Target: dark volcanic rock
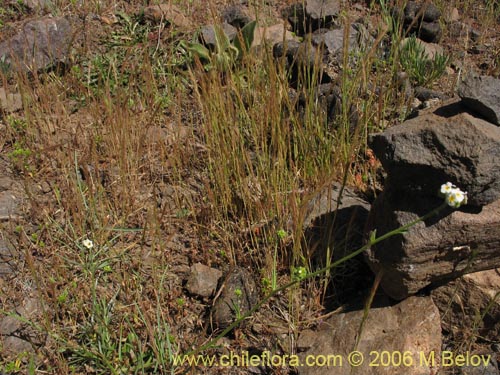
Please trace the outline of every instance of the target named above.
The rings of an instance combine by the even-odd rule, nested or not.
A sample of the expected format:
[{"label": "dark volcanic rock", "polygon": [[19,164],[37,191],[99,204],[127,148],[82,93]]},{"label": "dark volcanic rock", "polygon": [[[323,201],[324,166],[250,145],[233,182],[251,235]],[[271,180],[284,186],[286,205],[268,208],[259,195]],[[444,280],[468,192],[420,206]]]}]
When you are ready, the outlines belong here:
[{"label": "dark volcanic rock", "polygon": [[66,62],[71,44],[72,37],[72,28],[68,19],[61,17],[54,18],[48,17],[27,22],[20,32],[4,42],[0,43],[0,59],[5,56],[5,62],[12,68],[24,71],[37,71],[50,68],[58,64]]},{"label": "dark volcanic rock", "polygon": [[441,17],[441,13],[435,5],[431,3],[426,3],[421,5],[414,1],[409,1],[402,11],[400,7],[393,10],[393,17],[399,18],[403,23],[404,30],[409,29],[410,33],[414,33],[421,39],[427,42],[435,43],[440,40],[442,33],[441,27],[439,21]]},{"label": "dark volcanic rock", "polygon": [[467,107],[481,115],[489,121],[497,125],[500,125],[500,79],[489,76],[480,76],[469,74],[462,82],[458,89],[458,93],[464,103]]},{"label": "dark volcanic rock", "polygon": [[312,77],[312,74],[316,74],[318,78],[318,83],[327,83],[331,81],[330,77],[317,66],[321,66],[321,59],[317,51],[315,46],[308,42],[303,42],[301,43],[291,40],[284,43],[276,43],[273,47],[273,56],[276,58],[286,57],[286,67],[290,72],[289,79],[292,86],[296,86],[298,80],[301,75],[304,77]]},{"label": "dark volcanic rock", "polygon": [[420,12],[423,12],[423,21],[428,22],[430,22],[439,21],[441,14],[440,10],[432,3],[424,3],[420,9]]},{"label": "dark volcanic rock", "polygon": [[293,31],[300,35],[303,35],[321,28],[327,28],[331,26],[338,16],[340,9],[340,0],[309,0],[306,2],[301,1],[291,6],[285,10],[285,16],[289,21],[292,26]]},{"label": "dark volcanic rock", "polygon": [[[465,212],[446,208],[440,214],[413,226],[407,232],[390,238],[371,248],[367,253],[367,260],[374,273],[383,272],[381,286],[388,295],[395,299],[400,300],[430,285],[438,285],[444,282],[455,279],[465,274],[495,268],[500,264],[500,199],[483,207],[481,211]],[[370,213],[368,230],[376,229],[378,236],[412,222],[442,204],[442,199],[432,198],[410,193],[389,191],[385,190],[375,201]]]},{"label": "dark volcanic rock", "polygon": [[246,24],[252,21],[252,20],[247,13],[244,7],[240,5],[231,5],[224,9],[222,13],[222,17],[223,21],[239,29],[243,28]]},{"label": "dark volcanic rock", "polygon": [[248,312],[257,303],[259,295],[257,286],[252,275],[246,270],[242,268],[236,267],[226,277],[222,284],[222,291],[215,302],[212,312],[212,320],[216,327],[221,328],[225,328],[240,316]]},{"label": "dark volcanic rock", "polygon": [[481,119],[472,116],[458,103],[450,103],[432,112],[429,112],[388,129],[384,132],[370,136],[370,146],[381,162],[388,175],[388,183],[392,189],[404,192],[409,195],[416,193],[434,197],[442,184],[449,181],[469,193],[469,206],[483,206],[500,198],[500,128]]},{"label": "dark volcanic rock", "polygon": [[418,33],[419,38],[426,42],[433,43],[439,42],[441,38],[442,34],[441,26],[440,26],[439,22],[428,22],[422,21],[419,28]]}]

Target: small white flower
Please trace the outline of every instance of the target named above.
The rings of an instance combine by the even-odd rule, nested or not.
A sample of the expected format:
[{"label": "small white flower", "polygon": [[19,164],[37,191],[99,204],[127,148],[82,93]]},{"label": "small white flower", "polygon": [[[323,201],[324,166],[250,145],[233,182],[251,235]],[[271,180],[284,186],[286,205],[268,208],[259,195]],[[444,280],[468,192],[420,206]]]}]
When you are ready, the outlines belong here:
[{"label": "small white flower", "polygon": [[90,239],[86,239],[82,241],[83,246],[87,248],[88,250],[92,249],[94,245],[92,241]]},{"label": "small white flower", "polygon": [[467,204],[467,193],[462,191],[450,182],[446,182],[448,183],[442,185],[440,191],[444,196],[447,204],[452,207],[457,208],[464,204]]},{"label": "small white flower", "polygon": [[447,182],[446,184],[441,185],[441,187],[440,192],[445,195],[447,195],[451,192],[454,187],[454,186],[451,182]]}]

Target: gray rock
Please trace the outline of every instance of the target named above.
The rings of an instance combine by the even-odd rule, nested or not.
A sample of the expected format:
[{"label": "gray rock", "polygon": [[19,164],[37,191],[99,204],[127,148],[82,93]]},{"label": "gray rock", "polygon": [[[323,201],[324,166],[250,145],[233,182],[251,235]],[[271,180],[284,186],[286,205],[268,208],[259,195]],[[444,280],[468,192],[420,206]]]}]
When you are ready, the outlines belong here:
[{"label": "gray rock", "polygon": [[4,42],[0,43],[0,58],[5,57],[5,63],[14,69],[19,69],[22,71],[37,71],[50,68],[58,64],[66,62],[71,44],[72,37],[72,28],[68,19],[61,17],[54,18],[48,17],[27,22],[19,33]]},{"label": "gray rock", "polygon": [[[430,285],[437,285],[457,278],[465,274],[495,268],[500,264],[500,199],[479,209],[467,212],[445,208],[439,215],[417,224],[404,233],[390,238],[373,247],[366,253],[369,266],[376,274],[383,272],[381,286],[390,297],[399,300],[413,294]],[[423,196],[413,193],[390,191],[386,189],[374,202],[368,221],[367,229],[371,230],[376,229],[379,236],[413,221],[442,204],[442,199]]]},{"label": "gray rock", "polygon": [[3,354],[9,357],[15,357],[22,353],[33,353],[34,349],[31,343],[28,341],[16,336],[6,336],[3,340],[3,345],[0,344],[3,348]]},{"label": "gray rock", "polygon": [[253,276],[246,270],[237,266],[227,275],[222,285],[222,292],[215,302],[212,311],[212,321],[216,327],[223,329],[230,325],[239,316],[244,314],[254,307],[258,300],[259,296],[258,289]]},{"label": "gray rock", "polygon": [[203,297],[209,297],[214,294],[217,287],[218,280],[222,276],[222,272],[216,269],[207,266],[200,263],[197,263],[191,266],[191,271],[187,282],[186,287],[189,293]]},{"label": "gray rock", "polygon": [[20,329],[24,325],[21,321],[22,317],[12,315],[8,315],[0,319],[0,335],[5,335],[3,336],[11,335]]},{"label": "gray rock", "polygon": [[0,222],[3,221],[9,220],[13,218],[17,218],[19,216],[19,212],[18,207],[19,199],[11,190],[7,190],[0,193]]},{"label": "gray rock", "polygon": [[[435,365],[438,365],[441,346],[441,330],[439,318],[439,312],[430,297],[412,297],[394,306],[381,308],[371,308],[360,335],[359,331],[363,320],[363,311],[356,311],[338,314],[334,315],[319,326],[317,331],[308,331],[302,332],[298,339],[297,345],[300,350],[306,350],[299,354],[300,362],[305,363],[307,356],[322,356],[337,355],[336,366],[315,366],[301,366],[297,368],[299,375],[321,375],[326,374],[333,375],[358,374],[369,375],[388,374],[399,375],[403,373],[401,366],[369,366],[377,362],[374,354],[383,352],[394,353],[410,353],[411,366],[404,366],[404,374],[415,375],[431,374],[431,368],[420,361],[421,353],[427,357],[433,352],[436,359]],[[350,353],[355,350],[363,354],[364,360],[360,366],[350,366],[348,359]],[[356,347],[356,340],[359,336],[359,342]]]},{"label": "gray rock", "polygon": [[496,296],[500,289],[500,268],[480,272],[472,273],[432,290],[431,295],[435,304],[441,312],[441,322],[443,329],[453,336],[453,341],[458,342],[471,339],[468,335],[475,336],[479,335],[482,339],[494,342],[500,337],[500,296]]},{"label": "gray rock", "polygon": [[[214,25],[204,26],[201,30],[201,39],[204,44],[210,47],[215,47],[217,43],[216,36],[216,30]],[[222,30],[231,42],[236,36],[238,31],[235,27],[227,23],[222,23]]]},{"label": "gray rock", "polygon": [[500,128],[483,120],[466,113],[460,103],[452,102],[441,107],[388,129],[384,132],[370,136],[370,146],[388,174],[388,182],[392,189],[412,194],[416,192],[430,196],[436,196],[441,184],[450,181],[469,194],[469,206],[482,206],[500,199]]},{"label": "gray rock", "polygon": [[7,93],[4,87],[0,87],[0,109],[8,113],[15,112],[23,108],[22,98],[21,94],[17,93]]},{"label": "gray rock", "polygon": [[222,14],[222,18],[224,22],[233,26],[239,29],[243,28],[247,24],[252,21],[251,17],[247,13],[246,9],[240,5],[230,5],[223,10]]},{"label": "gray rock", "polygon": [[12,276],[15,270],[15,261],[17,258],[17,252],[13,245],[6,240],[0,237],[0,278],[5,278],[7,279]]},{"label": "gray rock", "polygon": [[458,93],[464,104],[473,111],[476,112],[492,123],[500,126],[500,79],[489,76],[479,76],[469,73],[461,83],[458,90]]},{"label": "gray rock", "polygon": [[[344,44],[345,28],[340,29],[330,30],[324,33],[316,34],[312,34],[312,43],[318,46],[326,48],[326,52],[333,56],[337,58],[342,57]],[[351,24],[349,31],[349,37],[348,46],[350,51],[358,47],[358,32],[356,28]]]},{"label": "gray rock", "polygon": [[289,21],[292,26],[293,31],[300,35],[303,35],[321,28],[329,28],[336,20],[339,14],[341,4],[339,0],[309,0],[306,2],[301,1],[294,4],[285,10],[285,16]]},{"label": "gray rock", "polygon": [[283,43],[278,43],[273,46],[273,56],[276,58],[280,58],[286,56],[286,66],[290,73],[289,78],[292,85],[294,88],[301,75],[308,74],[317,74],[319,83],[324,83],[332,81],[327,74],[322,71],[321,66],[321,59],[315,47],[310,42],[305,42],[299,43],[292,40]]},{"label": "gray rock", "polygon": [[307,16],[320,27],[323,27],[327,25],[337,17],[338,17],[341,6],[341,2],[338,0],[306,0],[306,6],[305,10]]},{"label": "gray rock", "polygon": [[448,28],[448,32],[451,38],[468,38],[475,42],[477,42],[481,35],[479,31],[473,28],[469,25],[463,22],[455,21],[450,24]]},{"label": "gray rock", "polygon": [[284,42],[286,44],[292,41],[298,41],[298,37],[289,31],[285,29],[283,23],[279,23],[271,26],[265,27],[257,27],[255,30],[254,39],[252,47],[256,47],[260,46],[265,43],[271,46]]},{"label": "gray rock", "polygon": [[22,1],[14,0],[8,0],[7,2],[12,6],[18,6],[21,4],[27,8],[32,11],[47,11],[51,9],[54,5],[52,0],[20,0]]}]

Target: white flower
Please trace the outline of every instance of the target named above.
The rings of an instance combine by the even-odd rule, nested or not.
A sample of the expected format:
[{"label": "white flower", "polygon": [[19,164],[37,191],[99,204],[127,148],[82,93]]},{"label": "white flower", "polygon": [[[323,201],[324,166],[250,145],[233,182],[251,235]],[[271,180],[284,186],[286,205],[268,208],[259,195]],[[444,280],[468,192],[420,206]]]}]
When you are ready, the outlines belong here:
[{"label": "white flower", "polygon": [[94,245],[92,241],[90,239],[86,239],[82,241],[83,246],[87,248],[88,250],[92,249]]},{"label": "white flower", "polygon": [[456,208],[460,207],[462,205],[467,204],[467,193],[462,191],[450,182],[446,182],[448,183],[442,185],[440,190],[441,194],[443,194],[445,198],[446,203],[450,206]]},{"label": "white flower", "polygon": [[447,195],[451,192],[454,187],[454,186],[451,182],[447,182],[446,184],[441,185],[441,187],[440,192],[446,196]]}]

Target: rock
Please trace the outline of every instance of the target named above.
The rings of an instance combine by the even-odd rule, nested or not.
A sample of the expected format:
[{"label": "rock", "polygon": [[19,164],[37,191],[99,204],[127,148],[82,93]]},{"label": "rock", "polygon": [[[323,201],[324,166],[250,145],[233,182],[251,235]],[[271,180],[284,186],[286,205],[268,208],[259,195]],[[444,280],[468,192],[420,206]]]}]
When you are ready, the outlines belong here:
[{"label": "rock", "polygon": [[254,307],[258,300],[259,296],[258,290],[253,275],[243,268],[236,267],[227,275],[222,285],[222,292],[215,302],[212,311],[212,320],[216,327],[222,329],[228,326],[239,316],[244,314]]},{"label": "rock", "polygon": [[21,321],[22,318],[18,316],[12,315],[8,315],[0,319],[0,335],[6,336],[11,335],[20,329],[23,325]]},{"label": "rock", "polygon": [[433,99],[448,100],[449,98],[443,93],[442,92],[423,87],[419,86],[414,89],[414,94],[416,98],[423,102]]},{"label": "rock", "polygon": [[336,0],[308,0],[306,3],[306,15],[314,22],[320,27],[325,27],[330,24],[331,21],[338,16],[341,6],[340,1]]},{"label": "rock", "polygon": [[247,24],[252,21],[251,17],[247,13],[244,7],[240,5],[230,5],[223,10],[222,14],[222,18],[225,23],[229,24],[238,29],[243,28]]},{"label": "rock", "polygon": [[294,36],[291,32],[285,29],[283,24],[279,23],[268,27],[258,27],[255,29],[254,40],[252,46],[255,47],[261,46],[262,44],[266,43],[271,46],[273,46],[278,43],[283,43],[287,44],[293,41],[298,42],[298,38]]},{"label": "rock", "polygon": [[144,15],[146,19],[154,23],[167,22],[181,29],[187,29],[191,28],[191,23],[184,15],[180,9],[176,6],[172,4],[168,3],[163,3],[165,4],[153,5],[144,8]]},{"label": "rock", "polygon": [[419,28],[418,35],[419,38],[426,42],[432,43],[436,43],[440,41],[442,34],[441,27],[439,22],[428,22],[422,21]]},{"label": "rock", "polygon": [[0,278],[9,279],[13,274],[15,270],[16,250],[13,245],[6,240],[0,237]]},{"label": "rock", "polygon": [[0,192],[0,222],[9,220],[13,218],[17,218],[19,215],[18,206],[19,198],[14,195],[12,191],[8,190],[6,191]]},{"label": "rock", "polygon": [[72,37],[72,28],[67,18],[61,17],[45,17],[39,19],[27,22],[20,32],[4,42],[0,43],[0,59],[5,58],[5,63],[9,65],[12,69],[19,69],[22,71],[38,71],[51,68],[58,64],[66,62],[71,44]]},{"label": "rock", "polygon": [[457,21],[460,19],[460,15],[458,9],[455,7],[453,7],[450,12],[445,14],[445,21],[449,23],[452,23]]},{"label": "rock", "polygon": [[299,35],[303,35],[321,28],[329,28],[334,22],[339,15],[341,4],[339,0],[309,0],[306,2],[299,2],[294,4],[285,10],[285,16],[289,21],[292,26],[293,31]]},{"label": "rock", "polygon": [[[358,249],[363,245],[364,231],[370,208],[370,204],[365,201],[349,188],[345,187],[342,193],[339,185],[335,184],[331,186],[327,186],[310,199],[305,209],[304,230],[304,241],[309,252],[308,257],[313,267],[320,268],[338,260]],[[370,288],[373,280],[371,273],[361,255],[342,263],[330,271],[331,280],[329,294],[335,295],[336,301],[348,302],[358,296],[360,292]],[[293,226],[289,226],[289,231],[293,232]]]},{"label": "rock", "polygon": [[410,195],[415,192],[429,196],[436,196],[441,184],[450,181],[469,194],[469,206],[483,206],[500,198],[500,163],[498,163],[500,146],[500,128],[483,120],[470,115],[460,103],[450,102],[431,112],[427,112],[400,125],[388,129],[384,132],[370,136],[369,143],[375,154],[380,160],[388,176],[388,182],[392,188]]},{"label": "rock", "polygon": [[[201,30],[201,39],[204,44],[213,48],[217,45],[215,26],[213,25],[204,26]],[[229,39],[231,41],[236,37],[237,33],[237,29],[229,24],[224,22],[222,25],[222,30]]]},{"label": "rock", "polygon": [[[439,312],[430,297],[412,297],[394,306],[370,309],[368,316],[363,325],[363,329],[357,347],[356,342],[363,319],[363,311],[358,311],[336,314],[320,325],[317,332],[305,331],[299,336],[297,344],[298,348],[307,350],[297,355],[304,364],[308,355],[318,359],[332,355],[336,356],[328,359],[337,359],[336,366],[297,366],[299,375],[345,374],[360,375],[390,374],[399,375],[403,372],[401,366],[369,366],[382,360],[382,356],[377,359],[376,353],[400,353],[402,357],[396,360],[403,362],[403,353],[409,352],[406,358],[407,363],[412,365],[404,367],[404,374],[429,374],[438,364],[441,346],[441,330],[439,318]],[[350,366],[348,359],[350,353],[356,350],[365,358],[360,366]],[[430,366],[420,361],[422,355],[428,358],[433,353],[436,359],[435,366]]]},{"label": "rock", "polygon": [[290,71],[289,78],[291,86],[295,88],[301,76],[308,74],[316,74],[318,77],[318,84],[326,83],[331,81],[330,77],[317,66],[321,66],[321,60],[318,55],[316,48],[307,42],[299,43],[291,40],[285,43],[278,43],[273,46],[273,56],[276,58],[280,58],[286,55],[286,68]]},{"label": "rock", "polygon": [[11,190],[16,184],[16,183],[11,177],[4,175],[5,176],[0,176],[0,192],[5,192],[3,191]]},{"label": "rock", "polygon": [[470,365],[463,366],[461,367],[457,366],[459,370],[459,375],[499,375],[499,372],[490,360],[490,362],[485,366],[484,364],[474,365],[476,366]]},{"label": "rock", "polygon": [[207,266],[200,263],[196,263],[191,267],[191,271],[187,282],[186,287],[189,293],[203,297],[209,297],[214,294],[217,287],[218,280],[222,276],[222,272],[216,269]]},{"label": "rock", "polygon": [[30,342],[19,337],[15,336],[7,336],[1,341],[4,341],[0,345],[3,349],[3,353],[7,358],[10,357],[14,358],[23,353],[33,353],[34,349]]},{"label": "rock", "polygon": [[478,336],[494,343],[500,336],[500,293],[500,268],[468,274],[452,282],[434,289],[431,293],[434,302],[441,313],[442,326],[445,331],[451,333],[455,342],[466,341]]},{"label": "rock", "polygon": [[52,8],[54,7],[53,1],[51,0],[23,0],[23,4],[31,10],[34,11],[48,11]]},{"label": "rock", "polygon": [[423,21],[428,22],[432,22],[439,21],[441,14],[440,10],[432,3],[427,3],[427,2],[422,5],[422,6],[419,11],[422,12],[423,10]]},{"label": "rock", "polygon": [[[465,274],[495,268],[500,264],[500,199],[480,209],[464,212],[447,208],[425,222],[420,222],[403,234],[392,237],[371,248],[366,255],[370,268],[376,273],[383,272],[381,286],[388,295],[397,300],[403,299],[430,285],[435,285],[455,279]],[[413,221],[434,209],[442,203],[441,199],[424,196],[412,193],[390,191],[386,188],[382,194],[378,196],[373,205],[368,221],[368,230],[376,229],[379,236]]]},{"label": "rock", "polygon": [[500,126],[500,79],[489,76],[479,76],[469,73],[461,83],[458,90],[458,94],[462,98],[463,104],[473,111],[476,112],[492,123]]},{"label": "rock", "polygon": [[[337,59],[341,59],[343,55],[344,37],[346,33],[344,28],[340,29],[330,30],[324,33],[318,34],[312,34],[312,40],[313,44],[321,48],[325,48],[327,53],[333,56]],[[358,47],[358,31],[352,24],[349,29],[349,37],[348,46],[350,51]]]},{"label": "rock", "polygon": [[23,108],[22,98],[21,94],[17,93],[7,93],[4,87],[0,87],[0,111],[4,111],[8,113],[15,112]]},{"label": "rock", "polygon": [[427,42],[437,42],[440,40],[442,33],[439,21],[441,13],[435,5],[427,2],[421,6],[414,1],[408,1],[403,11],[397,8],[393,10],[393,16],[403,21],[403,30],[409,29],[410,33],[414,33],[421,39]]},{"label": "rock", "polygon": [[[416,39],[416,41],[424,50],[424,51],[428,58],[432,60],[438,54],[444,54],[444,49],[439,44],[433,43],[428,43],[423,41],[419,39]],[[401,45],[404,46],[409,40],[409,38],[406,38],[402,40]]]},{"label": "rock", "polygon": [[450,24],[448,30],[450,37],[455,38],[466,38],[470,39],[475,42],[477,42],[481,35],[481,33],[475,29],[465,23],[456,21]]}]

